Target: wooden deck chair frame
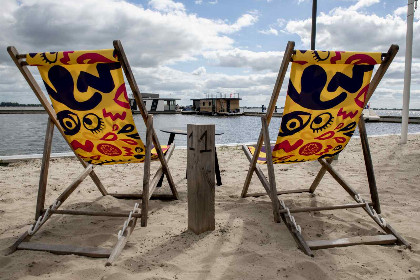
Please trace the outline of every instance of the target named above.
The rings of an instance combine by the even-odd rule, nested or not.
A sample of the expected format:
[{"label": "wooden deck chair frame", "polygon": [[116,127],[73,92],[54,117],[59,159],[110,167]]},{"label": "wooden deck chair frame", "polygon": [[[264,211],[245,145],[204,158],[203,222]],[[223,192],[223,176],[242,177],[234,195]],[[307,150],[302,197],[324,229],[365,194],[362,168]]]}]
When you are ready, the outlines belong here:
[{"label": "wooden deck chair frame", "polygon": [[[140,218],[142,227],[147,226],[148,212],[149,208],[148,203],[151,198],[162,199],[179,199],[175,184],[169,170],[168,163],[175,147],[173,144],[164,155],[155,131],[153,127],[153,116],[148,114],[122,45],[118,39],[112,43],[124,72],[138,105],[141,114],[146,126],[146,148],[144,165],[143,190],[141,194],[135,193],[122,194],[116,193],[108,193],[93,170],[94,165],[87,163],[75,153],[77,158],[85,169],[64,191],[51,206],[44,208],[45,199],[54,125],[64,138],[64,132],[50,103],[31,73],[28,68],[28,64],[25,60],[27,54],[19,54],[15,47],[11,46],[7,48],[8,52],[49,116],[47,126],[41,169],[35,215],[35,222],[30,234],[27,230],[18,239],[7,251],[8,255],[19,249],[46,251],[61,254],[74,254],[92,257],[108,258],[107,265],[111,264],[118,256],[124,247],[136,224],[138,218]],[[100,216],[115,217],[128,217],[122,229],[118,235],[118,240],[113,249],[90,247],[79,247],[71,245],[61,245],[45,244],[29,242],[31,238],[53,214]],[[108,195],[118,198],[141,199],[141,209],[136,204],[131,212],[99,212],[75,210],[62,210],[58,209],[88,175],[89,175],[103,196]],[[162,174],[166,175],[172,194],[162,194],[158,195],[153,193]],[[151,180],[150,171],[152,142],[156,150],[161,165]],[[70,149],[74,152],[73,148],[69,145]]]},{"label": "wooden deck chair frame", "polygon": [[[313,257],[314,255],[312,250],[336,247],[341,247],[362,244],[402,244],[411,249],[410,244],[397,233],[380,215],[381,211],[374,173],[372,161],[363,117],[361,117],[358,125],[372,202],[365,201],[335,170],[331,165],[332,157],[326,160],[322,159],[317,160],[322,166],[309,189],[299,189],[283,191],[277,191],[275,177],[269,134],[268,126],[272,117],[279,94],[288,66],[292,59],[295,43],[290,40],[287,45],[269,105],[265,116],[262,117],[262,127],[253,157],[246,145],[242,146],[244,152],[250,162],[250,166],[248,172],[241,195],[243,198],[252,196],[254,197],[268,195],[271,200],[274,217],[274,221],[278,223],[283,220],[288,229],[297,243],[299,248],[306,254]],[[367,213],[378,225],[386,234],[370,236],[337,239],[335,240],[322,240],[306,241],[301,234],[301,229],[292,215],[293,213],[343,209],[350,208],[363,208]],[[352,204],[336,205],[317,207],[310,207],[294,209],[290,209],[285,205],[283,201],[278,199],[278,195],[309,192],[313,194],[326,172],[330,173],[333,177],[356,202]],[[399,49],[398,45],[391,45],[387,53],[382,53],[382,62],[371,81],[364,105],[366,105]],[[248,189],[254,172],[256,173],[267,193],[260,193],[248,194]],[[258,157],[263,145],[265,145],[268,174],[268,181],[257,162]]]}]

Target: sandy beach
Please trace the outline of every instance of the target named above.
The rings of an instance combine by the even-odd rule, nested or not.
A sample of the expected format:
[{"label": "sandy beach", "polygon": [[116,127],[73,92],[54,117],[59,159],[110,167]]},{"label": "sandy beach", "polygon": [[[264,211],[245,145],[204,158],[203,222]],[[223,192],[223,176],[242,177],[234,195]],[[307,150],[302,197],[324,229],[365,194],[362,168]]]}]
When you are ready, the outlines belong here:
[{"label": "sandy beach", "polygon": [[[0,279],[9,279],[246,279],[420,279],[420,189],[418,185],[420,170],[420,135],[409,135],[407,146],[398,144],[400,137],[390,136],[369,138],[383,215],[388,222],[413,245],[411,251],[401,246],[356,246],[315,251],[315,258],[308,257],[299,249],[284,224],[274,224],[270,201],[267,196],[242,199],[240,194],[248,168],[248,162],[240,147],[217,147],[223,185],[216,188],[216,231],[195,235],[187,230],[187,181],[185,177],[187,149],[176,149],[169,163],[175,181],[181,197],[180,201],[164,201],[152,200],[148,228],[137,226],[121,255],[112,267],[104,267],[106,260],[70,255],[57,255],[49,253],[20,250],[8,256],[0,255]],[[0,166],[0,250],[7,248],[33,223],[41,160],[31,160]],[[52,217],[32,240],[37,242],[86,246],[110,247],[115,243],[125,218],[86,217],[78,216],[58,215]],[[353,236],[378,234],[379,229],[362,209],[342,210],[295,214],[296,219],[307,239],[330,239]],[[135,200],[120,200],[107,196],[103,197],[88,176],[61,209],[118,210],[131,210]],[[369,199],[368,187],[359,138],[354,138],[333,164],[350,185],[361,193],[364,198]],[[94,169],[109,192],[140,192],[143,168],[140,163],[126,165],[100,166]],[[290,207],[317,206],[354,202],[330,175],[326,174],[315,194],[300,194],[281,196]],[[275,165],[277,186],[279,190],[309,187],[320,166],[316,161],[302,164],[284,165]],[[52,159],[50,169],[46,202],[48,206],[83,169],[76,159]],[[264,190],[255,174],[250,187],[251,192]],[[158,193],[170,193],[166,181]],[[156,170],[157,162],[152,164],[152,170]]]}]

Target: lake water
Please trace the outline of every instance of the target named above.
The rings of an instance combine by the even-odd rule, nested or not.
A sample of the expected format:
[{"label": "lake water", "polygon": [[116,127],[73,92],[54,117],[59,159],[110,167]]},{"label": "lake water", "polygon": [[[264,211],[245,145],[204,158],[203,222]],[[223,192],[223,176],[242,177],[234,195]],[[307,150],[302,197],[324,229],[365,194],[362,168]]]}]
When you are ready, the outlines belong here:
[{"label": "lake water", "polygon": [[[216,144],[252,143],[257,141],[261,127],[261,117],[245,116],[223,117],[211,116],[173,114],[169,115],[161,114],[154,116],[154,126],[160,140],[161,144],[166,144],[170,135],[160,131],[160,129],[177,128],[186,129],[187,124],[215,124],[216,132],[221,132],[224,134],[216,137]],[[43,149],[47,118],[47,114],[0,114],[0,156],[42,153]],[[400,134],[401,130],[401,124],[395,123],[366,123],[368,135]],[[55,130],[54,134],[52,152],[70,152],[69,148],[59,133]],[[270,127],[270,136],[272,140],[275,140],[281,122],[281,118],[273,118]],[[134,118],[141,136],[144,140],[145,128],[142,119],[140,115],[135,115]],[[182,135],[176,135],[175,140],[176,146],[186,146],[186,136]],[[420,133],[420,124],[409,124],[409,133]],[[355,135],[359,135],[357,129]]]},{"label": "lake water", "polygon": [[[379,116],[401,116],[402,114],[402,110],[398,109],[374,109],[375,113]],[[261,107],[242,107],[240,112],[261,112]],[[420,117],[420,110],[410,110],[409,112],[409,116],[412,117]],[[277,112],[282,114],[283,110],[284,109],[279,108]]]}]

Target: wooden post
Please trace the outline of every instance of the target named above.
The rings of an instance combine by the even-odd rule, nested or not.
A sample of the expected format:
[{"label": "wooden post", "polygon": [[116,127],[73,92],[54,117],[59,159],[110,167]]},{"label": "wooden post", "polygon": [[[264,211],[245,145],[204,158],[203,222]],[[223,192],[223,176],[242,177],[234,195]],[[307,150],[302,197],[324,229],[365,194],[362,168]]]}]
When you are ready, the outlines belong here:
[{"label": "wooden post", "polygon": [[188,149],[187,153],[188,195],[188,228],[195,233],[198,234],[208,231],[213,231],[215,228],[215,125],[198,125],[188,124],[187,131],[187,143]]},{"label": "wooden post", "polygon": [[42,160],[41,171],[39,183],[39,187],[35,215],[35,221],[38,219],[44,209],[45,198],[47,182],[48,173],[50,156],[51,152],[53,134],[54,128],[54,124],[50,117],[48,119],[46,133],[44,147],[43,156]]}]

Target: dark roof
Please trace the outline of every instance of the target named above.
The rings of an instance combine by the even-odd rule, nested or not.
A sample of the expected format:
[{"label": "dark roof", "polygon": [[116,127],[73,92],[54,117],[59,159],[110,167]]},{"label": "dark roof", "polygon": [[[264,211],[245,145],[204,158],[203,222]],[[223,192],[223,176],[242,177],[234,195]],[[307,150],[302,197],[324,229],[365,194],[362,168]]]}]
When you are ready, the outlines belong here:
[{"label": "dark roof", "polygon": [[242,98],[232,97],[217,97],[213,98],[194,98],[189,100],[207,100],[222,99],[237,100],[242,100]]},{"label": "dark roof", "polygon": [[148,97],[144,97],[141,99],[146,100],[157,100],[155,99],[160,100],[182,100],[179,98],[169,98],[161,97],[163,98],[158,97],[160,98]]}]

